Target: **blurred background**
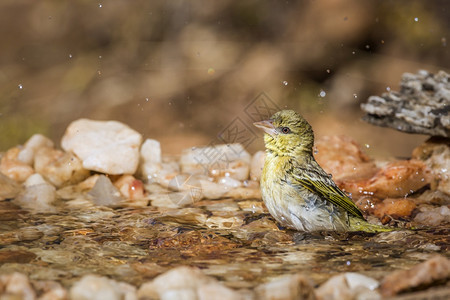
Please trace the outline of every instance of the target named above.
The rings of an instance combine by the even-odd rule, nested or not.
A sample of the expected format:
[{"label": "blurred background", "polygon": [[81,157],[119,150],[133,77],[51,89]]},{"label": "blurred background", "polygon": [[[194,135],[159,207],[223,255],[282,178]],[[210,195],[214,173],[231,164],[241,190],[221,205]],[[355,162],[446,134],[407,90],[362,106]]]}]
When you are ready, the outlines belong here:
[{"label": "blurred background", "polygon": [[301,112],[314,128],[317,137],[333,134],[346,134],[357,140],[371,155],[408,157],[412,149],[427,138],[421,135],[411,135],[384,128],[378,128],[360,121],[362,114],[359,105],[371,95],[380,95],[387,90],[398,90],[401,75],[405,72],[449,70],[450,64],[449,47],[449,1],[362,1],[354,0],[332,1],[198,1],[146,1],[140,0],[52,1],[1,0],[0,8],[0,151],[21,143],[37,132],[47,135],[58,144],[68,124],[79,118],[122,121],[146,137],[161,140],[164,154],[179,154],[182,148],[217,143],[227,134],[226,140],[232,139],[229,131],[244,132],[246,145],[251,153],[263,148],[261,135],[251,124],[255,115],[248,112],[259,108],[261,103],[270,103],[272,108],[290,108]]}]

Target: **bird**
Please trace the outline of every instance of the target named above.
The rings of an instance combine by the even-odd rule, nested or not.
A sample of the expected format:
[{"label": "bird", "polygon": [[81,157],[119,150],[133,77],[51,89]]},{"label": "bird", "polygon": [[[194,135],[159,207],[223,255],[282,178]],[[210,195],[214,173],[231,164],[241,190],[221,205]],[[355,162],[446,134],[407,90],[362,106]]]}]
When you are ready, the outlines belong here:
[{"label": "bird", "polygon": [[257,127],[265,132],[264,139],[266,154],[260,184],[262,198],[269,212],[281,226],[301,231],[311,232],[318,231],[335,231],[340,232],[353,231],[376,232],[391,231],[391,228],[368,223],[364,218],[362,213],[349,197],[334,182],[331,175],[325,172],[315,159],[313,155],[314,135],[311,125],[298,113],[292,110],[277,111],[270,119],[252,123]]}]

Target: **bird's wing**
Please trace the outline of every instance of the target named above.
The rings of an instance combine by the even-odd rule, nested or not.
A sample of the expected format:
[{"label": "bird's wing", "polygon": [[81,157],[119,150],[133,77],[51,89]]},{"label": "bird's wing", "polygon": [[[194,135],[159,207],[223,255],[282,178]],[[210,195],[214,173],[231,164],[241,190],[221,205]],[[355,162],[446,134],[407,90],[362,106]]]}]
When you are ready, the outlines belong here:
[{"label": "bird's wing", "polygon": [[322,169],[318,170],[307,169],[297,166],[292,171],[292,175],[294,180],[293,184],[298,184],[338,206],[341,207],[351,214],[360,218],[364,218],[361,212],[358,208],[352,201],[343,191],[339,189],[329,175],[325,173]]}]

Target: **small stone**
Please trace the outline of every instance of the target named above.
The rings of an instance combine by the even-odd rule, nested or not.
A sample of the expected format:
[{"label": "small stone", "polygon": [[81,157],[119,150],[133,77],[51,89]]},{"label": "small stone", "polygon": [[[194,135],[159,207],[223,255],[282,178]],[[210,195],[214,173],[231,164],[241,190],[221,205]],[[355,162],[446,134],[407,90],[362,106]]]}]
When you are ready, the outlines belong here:
[{"label": "small stone", "polygon": [[34,134],[33,136],[29,138],[27,142],[24,144],[23,149],[21,149],[18,155],[18,160],[31,166],[33,165],[34,161],[34,156],[37,150],[44,147],[50,148],[54,148],[54,143],[48,138],[40,134]]},{"label": "small stone", "polygon": [[257,151],[253,156],[251,161],[250,172],[250,179],[259,182],[262,172],[264,166],[265,156],[265,151]]},{"label": "small stone", "polygon": [[28,251],[22,250],[13,250],[3,249],[1,250],[0,251],[0,264],[9,263],[27,263],[35,259],[37,255],[33,253]]},{"label": "small stone", "polygon": [[219,177],[228,176],[238,180],[246,180],[249,176],[251,156],[243,147],[241,144],[222,144],[213,146],[187,149],[183,151],[180,161],[182,172],[194,174],[203,174],[214,177]]},{"label": "small stone", "polygon": [[167,300],[171,299],[214,300],[224,299],[223,300],[234,299],[238,300],[244,298],[238,292],[226,287],[213,278],[205,275],[199,269],[185,266],[181,266],[170,270],[156,277],[153,281],[142,284],[138,291],[137,295],[139,299],[163,299]]},{"label": "small stone", "polygon": [[148,201],[145,199],[145,195],[144,186],[142,182],[131,175],[124,175],[117,179],[114,183],[114,185],[127,200],[131,200],[128,202],[132,202],[134,201],[137,205],[137,200],[144,200],[145,204],[141,206],[146,206]]},{"label": "small stone", "polygon": [[140,151],[141,165],[140,167],[142,175],[148,180],[151,180],[156,177],[160,177],[158,175],[162,168],[161,150],[160,143],[156,140],[146,139],[142,145]]},{"label": "small stone", "polygon": [[233,229],[241,227],[244,223],[244,215],[240,214],[235,213],[237,212],[230,213],[232,214],[225,212],[214,212],[213,216],[209,217],[206,221],[206,225],[208,228],[215,229]]},{"label": "small stone", "polygon": [[413,288],[428,286],[435,282],[447,280],[450,278],[450,260],[442,256],[437,255],[424,262],[417,265],[408,270],[398,270],[386,276],[383,280],[380,287],[382,295],[385,297],[391,297],[403,291]]},{"label": "small stone", "polygon": [[85,119],[80,119],[71,123],[68,127],[62,139],[61,145],[64,150],[73,152],[82,160],[83,166],[86,169],[113,175],[124,174],[135,174],[139,161],[139,147],[141,143],[142,137],[138,132],[119,122],[115,121],[96,121]]},{"label": "small stone", "polygon": [[123,299],[128,300],[132,300],[137,299],[136,294],[136,288],[131,285],[126,283],[120,282],[96,275],[85,275],[78,281],[74,284],[70,290],[70,298],[78,300],[101,300],[106,299],[115,300],[119,300]]},{"label": "small stone", "polygon": [[54,186],[45,181],[45,179],[39,174],[33,174],[24,182],[25,189],[14,201],[23,208],[37,212],[53,212],[57,209],[51,204],[56,200],[56,190]]},{"label": "small stone", "polygon": [[63,300],[68,299],[68,291],[64,288],[58,282],[52,281],[33,281],[32,283],[34,288],[39,296],[38,300]]},{"label": "small stone", "polygon": [[88,170],[83,168],[81,160],[72,153],[68,152],[65,153],[55,149],[46,147],[42,147],[36,151],[34,159],[34,167],[36,171],[57,187],[77,183],[87,178],[90,173]]},{"label": "small stone", "polygon": [[379,283],[374,279],[361,274],[349,272],[351,273],[345,273],[334,276],[324,283],[315,291],[318,299],[336,300],[345,299],[381,299],[381,297],[375,289],[378,287]]},{"label": "small stone", "polygon": [[21,182],[25,181],[30,175],[34,173],[33,168],[27,164],[17,159],[20,152],[20,148],[16,147],[10,149],[1,157],[0,164],[0,172],[12,179],[16,181]]},{"label": "small stone", "polygon": [[206,180],[200,180],[201,187],[202,193],[207,199],[218,199],[220,198],[226,193],[230,190],[230,187],[223,185],[217,183],[212,181]]},{"label": "small stone", "polygon": [[99,176],[101,176],[98,174],[96,174],[89,177],[83,181],[78,184],[77,187],[81,190],[88,190],[92,189],[95,185],[97,181]]},{"label": "small stone", "polygon": [[376,216],[381,220],[386,216],[395,219],[405,219],[411,216],[412,213],[416,206],[413,200],[408,199],[404,198],[397,198],[395,199],[391,198],[387,198],[380,203],[375,205],[375,209],[373,213]]},{"label": "small stone", "polygon": [[93,188],[89,191],[88,195],[90,196],[90,200],[96,205],[112,207],[118,206],[123,200],[121,193],[117,189],[111,182],[109,178],[104,175],[100,175],[97,180]]},{"label": "small stone", "polygon": [[423,160],[428,167],[432,170],[433,178],[431,184],[431,188],[442,192],[450,196],[450,143],[449,139],[433,137],[424,143],[413,150],[413,157],[419,159]]},{"label": "small stone", "polygon": [[438,207],[429,209],[421,208],[419,213],[415,216],[414,221],[422,225],[431,226],[438,226],[448,224],[450,224],[450,208],[446,205],[445,205]]},{"label": "small stone", "polygon": [[360,196],[368,195],[383,199],[388,197],[395,198],[404,197],[422,188],[431,182],[431,173],[427,166],[422,161],[411,159],[413,160],[397,161],[388,164],[379,170],[375,175],[368,179],[357,179],[345,180],[338,183],[339,187],[345,191],[351,193],[354,198]]},{"label": "small stone", "polygon": [[312,300],[316,299],[313,282],[308,278],[301,274],[294,274],[292,275],[285,276],[276,279],[264,284],[259,285],[255,289],[256,299],[267,300],[285,300],[308,299]]},{"label": "small stone", "polygon": [[3,299],[12,299],[33,300],[37,297],[31,285],[27,276],[20,273],[16,272],[14,273],[0,276],[0,291],[2,291],[2,295],[1,295]]},{"label": "small stone", "polygon": [[21,188],[19,184],[2,173],[0,173],[0,201],[6,199],[11,199],[17,196],[21,190]]},{"label": "small stone", "polygon": [[444,205],[450,205],[450,194],[447,194],[437,190],[431,191],[433,190],[426,190],[420,195],[416,198],[415,199],[416,204],[425,204]]}]

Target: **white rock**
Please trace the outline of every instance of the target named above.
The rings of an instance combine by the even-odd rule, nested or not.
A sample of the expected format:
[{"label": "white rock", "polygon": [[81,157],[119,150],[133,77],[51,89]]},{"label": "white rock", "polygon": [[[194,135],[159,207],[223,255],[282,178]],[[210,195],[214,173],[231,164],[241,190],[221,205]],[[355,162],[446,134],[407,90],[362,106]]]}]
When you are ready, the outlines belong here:
[{"label": "white rock", "polygon": [[381,299],[381,295],[375,290],[380,284],[374,279],[361,274],[350,272],[352,273],[345,273],[334,276],[324,283],[315,291],[318,299],[340,300],[351,299]]},{"label": "white rock", "polygon": [[53,148],[54,147],[54,143],[48,138],[40,134],[34,134],[24,145],[22,150],[19,152],[18,156],[18,160],[29,165],[33,165],[34,160],[34,156],[37,150],[43,147]]},{"label": "white rock", "polygon": [[315,299],[314,289],[312,281],[303,275],[299,274],[292,274],[294,275],[289,275],[278,278],[268,283],[262,284],[255,288],[256,299],[267,300],[284,300],[307,299]]},{"label": "white rock", "polygon": [[241,187],[242,185],[241,181],[234,179],[230,177],[221,177],[216,179],[217,183],[221,184],[222,185],[226,186],[230,188],[234,188]]},{"label": "white rock", "polygon": [[3,292],[1,296],[3,296],[2,299],[12,299],[33,300],[36,298],[35,293],[29,281],[27,276],[17,272],[8,275],[0,275],[0,287],[1,287],[0,291]]},{"label": "white rock", "polygon": [[257,151],[253,156],[251,161],[250,172],[250,179],[259,182],[260,180],[264,164],[265,158],[265,151]]},{"label": "white rock", "polygon": [[70,290],[70,299],[79,300],[102,300],[106,299],[111,300],[133,300],[137,299],[136,294],[136,288],[126,283],[120,282],[115,281],[107,278],[96,275],[84,275],[82,279],[75,283]]},{"label": "white rock", "polygon": [[218,183],[207,180],[200,180],[201,187],[204,198],[205,197],[209,199],[217,199],[221,198],[224,194],[228,192],[231,188],[225,185],[218,184]]},{"label": "white rock", "polygon": [[239,292],[229,288],[225,286],[219,282],[216,281],[211,283],[207,284],[200,285],[197,289],[198,300],[243,300],[244,296],[239,294]]},{"label": "white rock", "polygon": [[28,177],[26,181],[24,182],[24,186],[27,188],[34,185],[46,184],[47,183],[44,178],[40,174],[36,173]]},{"label": "white rock", "polygon": [[148,181],[152,181],[153,179],[157,178],[159,174],[162,169],[161,150],[160,143],[156,140],[150,139],[146,139],[142,145],[140,151],[141,164],[140,169],[142,174]]},{"label": "white rock", "polygon": [[41,175],[36,173],[30,176],[24,183],[25,189],[14,201],[19,204],[23,208],[32,210],[38,212],[54,212],[56,208],[51,205],[56,199],[56,190],[54,186],[45,181],[45,180]]},{"label": "white rock", "polygon": [[198,174],[199,173],[216,177],[228,176],[238,180],[246,180],[249,175],[249,169],[251,157],[241,144],[222,144],[213,146],[198,148],[193,148],[184,150],[180,161],[182,172],[194,174]]},{"label": "white rock", "polygon": [[138,166],[139,160],[139,147],[143,138],[139,133],[122,123],[115,121],[96,121],[85,119],[80,119],[71,123],[67,129],[62,139],[61,145],[64,150],[73,152],[83,161],[83,168],[114,175],[121,174],[134,174]]},{"label": "white rock", "polygon": [[185,266],[180,266],[156,277],[153,281],[145,283],[139,288],[137,295],[139,299],[153,299],[176,300],[180,299],[193,300],[204,300],[235,299],[239,300],[244,298],[238,292],[226,287],[213,278],[205,275],[199,269]]},{"label": "white rock", "polygon": [[367,276],[358,273],[352,272],[346,272],[348,273],[344,273],[347,283],[350,289],[351,290],[355,290],[360,287],[362,287],[366,288],[370,290],[374,290],[379,287],[379,282],[376,280]]}]

